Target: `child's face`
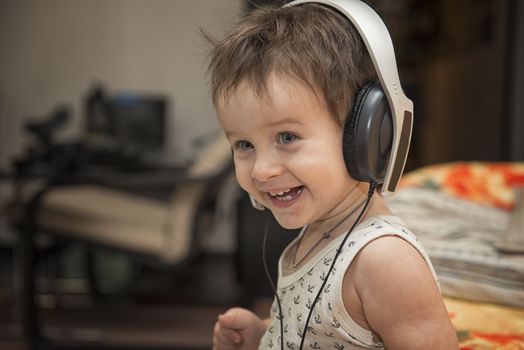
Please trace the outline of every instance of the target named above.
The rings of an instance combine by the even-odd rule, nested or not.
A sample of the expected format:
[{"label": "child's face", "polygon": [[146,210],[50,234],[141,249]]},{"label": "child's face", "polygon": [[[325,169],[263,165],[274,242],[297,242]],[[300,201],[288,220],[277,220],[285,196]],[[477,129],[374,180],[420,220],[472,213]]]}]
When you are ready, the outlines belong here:
[{"label": "child's face", "polygon": [[241,84],[226,102],[221,98],[217,105],[218,118],[233,148],[236,174],[240,186],[266,207],[270,209],[281,226],[288,228],[297,228],[316,221],[327,219],[347,210],[348,203],[344,200],[355,185],[355,181],[347,173],[342,154],[342,129],[330,115],[324,100],[313,92],[311,88],[291,78],[272,75],[268,82],[269,98],[257,96],[247,84]]}]

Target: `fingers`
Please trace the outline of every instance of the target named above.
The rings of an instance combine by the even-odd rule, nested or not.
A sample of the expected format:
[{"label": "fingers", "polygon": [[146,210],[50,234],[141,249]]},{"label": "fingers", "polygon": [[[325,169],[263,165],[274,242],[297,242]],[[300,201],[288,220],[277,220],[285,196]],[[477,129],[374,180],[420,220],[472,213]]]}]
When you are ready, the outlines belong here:
[{"label": "fingers", "polygon": [[224,314],[218,316],[218,322],[221,327],[233,329],[238,330],[242,330],[248,327],[246,323],[245,317],[242,317],[242,315],[237,313],[235,309],[230,309]]},{"label": "fingers", "polygon": [[214,327],[213,336],[213,341],[214,349],[221,350],[229,350],[236,349],[238,345],[242,343],[242,337],[240,333],[236,330],[229,328],[221,326],[220,322],[216,322]]},{"label": "fingers", "polygon": [[231,313],[226,313],[218,316],[218,323],[219,323],[221,327],[238,330],[241,330],[245,328],[245,325],[243,325],[240,318]]}]

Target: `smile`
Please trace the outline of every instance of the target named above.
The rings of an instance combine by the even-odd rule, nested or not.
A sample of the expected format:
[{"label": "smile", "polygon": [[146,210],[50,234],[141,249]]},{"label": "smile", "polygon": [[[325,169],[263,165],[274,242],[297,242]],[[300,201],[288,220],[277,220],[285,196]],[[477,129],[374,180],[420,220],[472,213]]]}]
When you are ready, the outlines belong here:
[{"label": "smile", "polygon": [[276,200],[282,202],[290,201],[294,199],[302,193],[304,189],[304,186],[297,186],[299,187],[295,187],[280,191],[276,192],[270,192],[272,191],[267,192],[270,196],[271,198]]}]

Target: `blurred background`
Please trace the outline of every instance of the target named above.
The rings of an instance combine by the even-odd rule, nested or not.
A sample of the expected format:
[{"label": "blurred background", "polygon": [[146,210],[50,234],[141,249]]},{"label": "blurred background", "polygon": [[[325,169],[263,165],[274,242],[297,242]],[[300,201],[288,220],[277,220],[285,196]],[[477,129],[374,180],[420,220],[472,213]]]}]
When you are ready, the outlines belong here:
[{"label": "blurred background", "polygon": [[[200,31],[219,37],[241,16],[257,6],[281,1],[211,0],[96,0],[0,1],[0,349],[91,347],[197,349],[209,348],[215,316],[232,305],[251,307],[264,316],[271,292],[261,264],[261,245],[265,222],[269,226],[268,259],[273,277],[276,258],[295,233],[279,229],[267,214],[255,212],[233,178],[229,149],[216,122],[206,75],[208,47]],[[520,0],[396,0],[368,0],[386,22],[394,41],[402,86],[415,104],[415,124],[407,171],[433,164],[457,161],[524,161],[524,5]]]}]

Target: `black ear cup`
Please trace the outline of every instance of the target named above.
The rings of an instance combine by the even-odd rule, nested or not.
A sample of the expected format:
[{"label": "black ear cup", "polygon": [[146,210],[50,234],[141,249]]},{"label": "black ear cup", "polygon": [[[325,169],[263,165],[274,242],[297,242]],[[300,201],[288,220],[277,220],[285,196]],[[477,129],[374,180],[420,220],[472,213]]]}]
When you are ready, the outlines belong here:
[{"label": "black ear cup", "polygon": [[346,166],[350,175],[357,181],[375,182],[379,185],[383,182],[392,144],[393,128],[390,108],[387,98],[378,80],[367,84],[356,96],[351,113],[346,119],[343,132],[343,153]]}]

